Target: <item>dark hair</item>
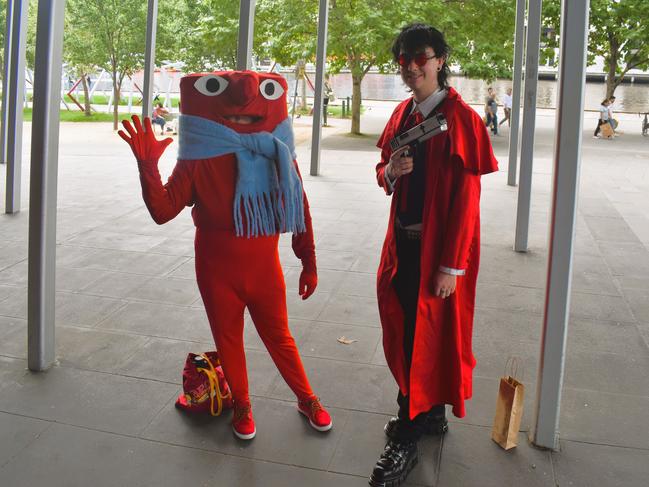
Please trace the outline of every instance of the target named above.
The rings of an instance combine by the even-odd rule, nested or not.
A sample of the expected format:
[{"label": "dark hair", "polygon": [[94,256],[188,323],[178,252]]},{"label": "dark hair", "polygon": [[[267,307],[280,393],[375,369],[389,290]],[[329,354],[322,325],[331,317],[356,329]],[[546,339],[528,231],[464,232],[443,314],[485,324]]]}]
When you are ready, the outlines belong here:
[{"label": "dark hair", "polygon": [[447,79],[450,74],[450,70],[448,66],[448,57],[450,53],[450,48],[441,32],[433,27],[429,25],[421,23],[413,23],[403,27],[394,42],[392,48],[393,57],[395,62],[397,62],[400,54],[403,52],[410,56],[414,56],[417,52],[426,47],[430,47],[434,50],[436,57],[445,59],[441,69],[438,73],[438,82],[441,88],[448,88]]}]

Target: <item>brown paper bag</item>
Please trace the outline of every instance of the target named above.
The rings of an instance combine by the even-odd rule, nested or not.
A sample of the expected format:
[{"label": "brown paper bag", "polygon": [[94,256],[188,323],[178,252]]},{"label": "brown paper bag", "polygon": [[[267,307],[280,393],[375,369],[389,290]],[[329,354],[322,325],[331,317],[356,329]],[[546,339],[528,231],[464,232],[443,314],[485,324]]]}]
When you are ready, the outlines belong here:
[{"label": "brown paper bag", "polygon": [[609,139],[613,138],[614,134],[614,130],[609,122],[605,122],[607,123],[603,123],[600,127],[600,131],[603,138]]},{"label": "brown paper bag", "polygon": [[[517,446],[519,429],[523,414],[524,400],[524,385],[512,376],[517,374],[513,370],[512,373],[501,378],[500,383],[496,406],[496,410],[492,432],[492,439],[504,449],[507,450]],[[512,368],[517,370],[517,360],[512,360]],[[508,359],[508,366],[510,362]]]}]

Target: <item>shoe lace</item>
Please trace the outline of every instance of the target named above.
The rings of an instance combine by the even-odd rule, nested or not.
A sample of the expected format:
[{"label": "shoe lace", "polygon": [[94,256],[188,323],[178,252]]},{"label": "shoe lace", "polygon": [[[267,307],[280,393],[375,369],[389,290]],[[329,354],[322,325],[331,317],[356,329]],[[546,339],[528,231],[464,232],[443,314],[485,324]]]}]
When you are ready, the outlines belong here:
[{"label": "shoe lace", "polygon": [[404,462],[405,458],[403,450],[397,445],[392,444],[388,444],[385,449],[383,453],[381,454],[381,458],[385,459],[391,462],[392,465],[398,465]]},{"label": "shoe lace", "polygon": [[316,397],[310,401],[309,407],[310,407],[312,417],[316,415],[317,412],[323,411],[323,408],[319,401],[319,398]]},{"label": "shoe lace", "polygon": [[246,417],[251,410],[251,406],[248,404],[244,405],[239,406],[239,405],[235,406],[234,413],[234,418],[235,422],[240,420]]}]

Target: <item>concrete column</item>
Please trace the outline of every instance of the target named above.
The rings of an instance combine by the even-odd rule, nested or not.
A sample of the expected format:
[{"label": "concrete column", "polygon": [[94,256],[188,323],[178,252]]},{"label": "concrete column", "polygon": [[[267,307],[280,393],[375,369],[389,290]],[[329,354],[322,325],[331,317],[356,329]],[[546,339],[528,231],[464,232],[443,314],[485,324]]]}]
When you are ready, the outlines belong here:
[{"label": "concrete column", "polygon": [[252,54],[254,26],[255,6],[255,0],[240,0],[239,34],[237,56],[237,70],[246,70],[251,68],[252,62],[251,58]]},{"label": "concrete column", "polygon": [[548,267],[542,337],[538,374],[533,443],[541,447],[557,449],[559,417],[564,368],[567,330],[569,315],[576,213],[580,169],[587,39],[589,23],[589,0],[562,0],[559,90],[555,135],[552,204]]},{"label": "concrete column", "polygon": [[324,77],[326,65],[326,54],[328,23],[328,0],[320,0],[319,4],[318,27],[318,38],[316,58],[316,77],[313,114],[312,129],[311,162],[310,173],[313,177],[319,175],[320,159],[320,148],[322,131],[321,124],[323,108],[324,90]]},{"label": "concrete column", "polygon": [[523,55],[524,51],[525,15],[526,0],[517,0],[516,16],[515,39],[514,70],[513,76],[512,97],[511,128],[509,136],[509,153],[508,176],[508,185],[512,186],[516,186],[517,176],[518,152],[520,117],[522,74]]},{"label": "concrete column", "polygon": [[3,125],[3,132],[6,137],[4,147],[7,165],[6,178],[5,212],[11,214],[19,212],[21,207],[22,142],[23,124],[23,112],[25,83],[26,38],[29,0],[10,0],[8,4],[7,19],[8,30],[6,34],[7,38],[5,54],[6,67],[3,90],[3,98],[6,105],[6,125]]},{"label": "concrete column", "polygon": [[155,53],[158,9],[158,0],[148,0],[147,24],[146,31],[145,57],[144,74],[142,112],[142,120],[145,117],[151,117],[153,100],[152,101],[153,84],[155,65]]},{"label": "concrete column", "polygon": [[514,250],[525,253],[528,249],[528,240],[532,176],[533,168],[534,142],[538,73],[542,0],[529,0],[525,65],[524,104],[521,145],[520,173]]},{"label": "concrete column", "polygon": [[41,371],[50,367],[55,361],[55,270],[56,236],[57,185],[61,75],[65,0],[39,0],[38,5],[37,30],[35,56],[33,115],[32,130],[30,188],[28,268],[28,366],[30,370]]},{"label": "concrete column", "polygon": [[0,109],[0,164],[5,164],[7,160],[7,149],[6,145],[7,141],[8,113],[7,107],[8,103],[8,83],[10,68],[10,58],[9,54],[11,51],[12,13],[12,1],[7,1],[6,11],[6,15],[4,51],[3,78],[2,105]]}]

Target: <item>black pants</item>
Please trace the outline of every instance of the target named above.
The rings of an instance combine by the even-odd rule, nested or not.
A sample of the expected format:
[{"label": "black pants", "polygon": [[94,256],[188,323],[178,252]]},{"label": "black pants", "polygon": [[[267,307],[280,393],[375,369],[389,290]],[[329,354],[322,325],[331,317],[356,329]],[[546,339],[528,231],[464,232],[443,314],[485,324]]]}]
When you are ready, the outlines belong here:
[{"label": "black pants", "polygon": [[598,123],[596,128],[594,132],[594,136],[597,137],[600,131],[601,125],[602,125],[607,122],[601,119],[598,119]]},{"label": "black pants", "polygon": [[[414,345],[417,305],[420,279],[421,247],[421,240],[409,238],[403,230],[396,229],[396,240],[398,268],[393,283],[397,295],[404,312],[404,333],[403,346],[408,375],[411,363]],[[438,416],[444,413],[445,405],[435,405],[429,412],[419,414],[411,421],[409,414],[409,396],[403,396],[399,390],[397,401],[399,406],[398,417],[407,426],[403,428],[403,433],[399,436],[406,440],[417,441],[423,433],[422,428],[427,416],[431,414]]]}]

